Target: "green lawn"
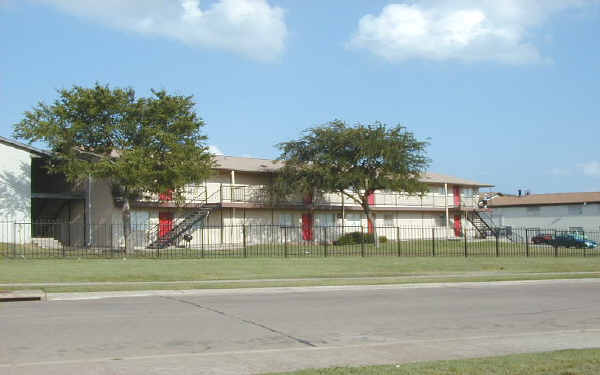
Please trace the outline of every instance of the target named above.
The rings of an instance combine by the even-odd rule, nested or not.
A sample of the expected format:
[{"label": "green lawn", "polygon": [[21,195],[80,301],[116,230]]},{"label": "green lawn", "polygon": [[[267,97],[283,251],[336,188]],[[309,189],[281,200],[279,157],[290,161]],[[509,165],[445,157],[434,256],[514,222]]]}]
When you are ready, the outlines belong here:
[{"label": "green lawn", "polygon": [[385,366],[372,366],[353,368],[335,368],[315,370],[306,370],[288,373],[285,375],[484,375],[595,375],[600,374],[600,349],[591,349],[589,350],[569,350],[532,354],[524,354],[475,359],[427,362]]},{"label": "green lawn", "polygon": [[402,277],[418,275],[440,276],[447,275],[462,275],[471,279],[477,276],[474,272],[486,272],[486,280],[514,279],[513,273],[523,273],[519,278],[538,278],[533,273],[598,272],[600,277],[600,257],[532,257],[528,258],[522,257],[388,257],[274,258],[200,259],[140,259],[136,258],[92,259],[0,259],[0,283],[86,282],[102,282],[151,281],[155,282],[176,281],[306,278],[383,277]]}]

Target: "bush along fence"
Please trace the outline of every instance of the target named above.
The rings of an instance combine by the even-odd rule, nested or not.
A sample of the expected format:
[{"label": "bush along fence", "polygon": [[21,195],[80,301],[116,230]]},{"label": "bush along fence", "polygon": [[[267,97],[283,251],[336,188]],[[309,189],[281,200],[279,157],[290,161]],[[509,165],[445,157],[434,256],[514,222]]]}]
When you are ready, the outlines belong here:
[{"label": "bush along fence", "polygon": [[456,257],[485,256],[489,257],[512,256],[532,257],[537,256],[600,256],[600,232],[532,228],[498,228],[483,233],[472,227],[456,232],[454,228],[438,227],[382,227],[372,228],[356,226],[319,226],[311,227],[268,225],[196,226],[177,233],[172,226],[150,225],[132,225],[126,248],[122,224],[48,223],[0,223],[0,257],[15,258],[91,257],[108,258],[112,257],[187,258],[207,258],[282,257],[387,256]]}]

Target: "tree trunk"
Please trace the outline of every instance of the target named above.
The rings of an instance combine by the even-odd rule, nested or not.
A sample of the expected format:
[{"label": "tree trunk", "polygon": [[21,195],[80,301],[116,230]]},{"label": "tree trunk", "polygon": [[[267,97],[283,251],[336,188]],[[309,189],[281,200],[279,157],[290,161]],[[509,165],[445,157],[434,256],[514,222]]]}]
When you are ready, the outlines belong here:
[{"label": "tree trunk", "polygon": [[130,240],[131,236],[131,216],[129,198],[128,196],[125,196],[122,210],[122,214],[123,230],[125,250],[126,254],[130,254],[133,250],[133,248]]},{"label": "tree trunk", "polygon": [[375,218],[374,218],[369,206],[368,201],[363,206],[363,208],[367,217],[368,221],[368,223],[370,222],[373,228],[373,232],[375,247],[379,249],[379,240],[377,232],[377,226],[376,228]]}]

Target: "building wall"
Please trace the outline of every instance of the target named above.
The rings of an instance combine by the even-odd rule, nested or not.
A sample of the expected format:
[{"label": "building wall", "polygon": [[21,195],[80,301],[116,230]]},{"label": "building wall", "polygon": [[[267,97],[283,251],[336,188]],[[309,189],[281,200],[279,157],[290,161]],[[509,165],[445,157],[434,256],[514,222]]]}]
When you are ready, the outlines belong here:
[{"label": "building wall", "polygon": [[31,153],[17,149],[0,143],[0,221],[12,221],[29,222],[31,219]]},{"label": "building wall", "polygon": [[600,231],[600,204],[592,203],[594,204],[557,205],[551,206],[511,207],[503,207],[493,208],[491,212],[492,218],[497,225],[530,228],[548,228],[567,229],[571,227],[582,227],[589,231]]},{"label": "building wall", "polygon": [[[222,208],[211,212],[206,223],[199,223],[188,233],[192,236],[191,245],[195,247],[202,246],[206,248],[228,245],[242,245],[245,239],[247,245],[262,243],[299,242],[303,241],[302,216],[310,211],[279,209],[246,209]],[[388,211],[375,213],[377,234],[391,240],[405,240],[431,237],[431,228],[437,228],[436,236],[446,236],[441,228],[445,223],[444,214],[428,212],[413,212]],[[313,240],[318,242],[335,240],[345,233],[362,231],[367,234],[369,226],[365,215],[359,211],[347,212],[345,224],[342,220],[340,211],[329,211],[314,210],[313,215]],[[157,228],[159,212],[163,210],[173,212],[175,222],[184,218],[192,210],[156,209],[134,209],[132,213],[132,223],[140,233],[135,247],[142,248],[148,244],[148,239],[142,231]],[[454,236],[453,230],[449,230],[447,236]],[[183,246],[187,244],[181,239],[178,245]],[[469,227],[468,223],[463,220],[463,226]],[[143,219],[136,222],[135,218]],[[401,226],[401,230],[395,229]]]},{"label": "building wall", "polygon": [[11,147],[0,143],[0,231],[2,231],[2,237],[5,242],[29,243],[31,239],[31,192],[31,153]]},{"label": "building wall", "polygon": [[[286,216],[286,220],[291,220],[291,227],[297,228],[273,232],[270,236],[289,236],[288,240],[301,240],[302,210],[224,208],[212,212],[204,226],[199,224],[191,233],[196,243],[200,239],[206,243],[214,244],[243,243],[243,225],[250,226],[253,233],[247,233],[247,239],[253,241],[267,241],[260,225],[280,225],[282,215]],[[84,212],[86,216],[85,231],[78,231],[77,235],[70,234],[70,243],[75,244],[89,243],[93,246],[108,247],[124,247],[124,242],[121,209],[115,205],[111,185],[107,180],[92,179],[89,190],[87,180],[80,184],[80,190],[91,203],[80,204],[72,208],[72,217],[78,218],[77,227],[82,227]],[[398,237],[395,227],[409,228],[419,228],[444,227],[446,222],[444,213],[435,212],[375,211],[375,223],[378,229],[378,235],[383,235],[392,241]],[[152,208],[132,208],[132,235],[134,239],[134,246],[141,248],[148,244],[159,223],[159,211],[173,212],[175,224],[192,211],[192,209]],[[342,226],[341,209],[325,211],[314,210],[314,226]],[[366,217],[361,211],[346,210],[345,231],[368,231],[369,226]],[[264,185],[269,183],[269,175],[263,174],[235,172],[235,185]],[[231,184],[231,171],[216,171],[205,186],[216,186],[217,192],[220,183]],[[323,230],[319,229],[314,232],[317,240],[326,235],[328,240],[343,234],[330,232],[324,234]],[[415,229],[412,237],[417,238],[424,235]],[[451,228],[454,222],[452,213],[449,221]],[[407,229],[401,237],[406,237],[411,230]],[[463,227],[469,227],[469,223],[463,219]],[[353,215],[352,221],[347,220]],[[322,224],[323,219],[327,224]]]}]

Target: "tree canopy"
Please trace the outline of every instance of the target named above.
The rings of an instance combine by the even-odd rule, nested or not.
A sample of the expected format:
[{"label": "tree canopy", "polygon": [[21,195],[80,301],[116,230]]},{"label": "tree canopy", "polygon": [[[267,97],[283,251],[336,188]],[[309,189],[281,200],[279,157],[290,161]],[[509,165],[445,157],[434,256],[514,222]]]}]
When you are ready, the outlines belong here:
[{"label": "tree canopy", "polygon": [[212,158],[205,143],[207,137],[200,132],[205,122],[193,111],[194,105],[191,97],[169,95],[164,90],[152,91],[152,97],[137,99],[133,88],[111,88],[107,85],[96,84],[93,88],[74,86],[70,89],[58,90],[59,98],[51,105],[40,103],[30,111],[25,112],[25,118],[14,127],[14,136],[32,142],[41,141],[47,144],[55,154],[57,161],[51,170],[56,173],[63,173],[71,181],[90,175],[96,177],[109,178],[121,187],[130,197],[145,191],[160,193],[178,188],[192,181],[200,181],[206,177],[212,165]]},{"label": "tree canopy", "polygon": [[368,218],[372,220],[371,210],[368,203],[368,197],[376,190],[391,190],[415,194],[427,191],[427,186],[420,178],[430,162],[426,155],[427,142],[418,140],[415,135],[402,126],[389,127],[380,121],[369,124],[358,123],[352,127],[339,119],[307,130],[302,138],[278,144],[281,151],[280,160],[286,164],[280,171],[274,183],[274,194],[280,198],[294,193],[337,192],[361,205]]},{"label": "tree canopy", "polygon": [[114,88],[96,83],[94,87],[88,88],[79,86],[58,90],[58,98],[50,105],[41,102],[30,111],[25,112],[24,119],[14,126],[14,136],[32,142],[44,142],[56,155],[50,171],[54,173],[63,173],[69,181],[73,182],[89,176],[110,179],[125,202],[124,215],[124,226],[129,219],[129,200],[144,192],[159,193],[174,191],[188,183],[201,181],[207,177],[214,162],[206,144],[207,137],[200,132],[205,123],[194,111],[194,103],[191,96],[170,95],[163,90],[152,90],[150,97],[137,97],[133,88]]}]

